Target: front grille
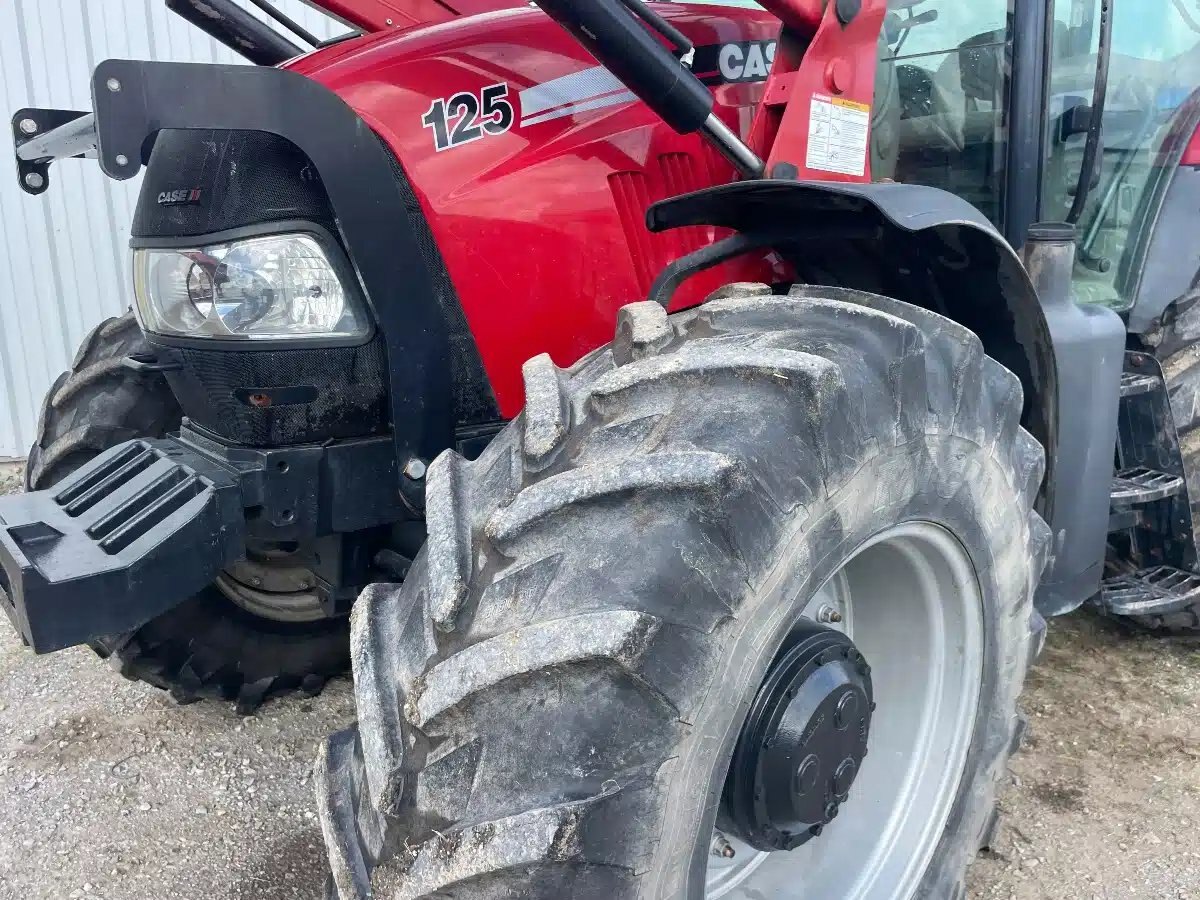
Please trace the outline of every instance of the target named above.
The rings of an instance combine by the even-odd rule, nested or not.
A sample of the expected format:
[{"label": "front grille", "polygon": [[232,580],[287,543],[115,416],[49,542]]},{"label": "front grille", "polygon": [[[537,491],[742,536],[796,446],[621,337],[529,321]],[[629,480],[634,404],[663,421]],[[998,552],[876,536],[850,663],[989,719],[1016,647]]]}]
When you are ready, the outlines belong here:
[{"label": "front grille", "polygon": [[[388,421],[386,351],[379,335],[362,346],[275,350],[220,350],[209,348],[160,348],[159,358],[171,358],[181,363],[183,368],[167,375],[188,417],[198,425],[229,442],[258,447],[268,447],[378,434],[386,430]],[[281,401],[265,407],[254,405],[248,395],[262,392],[279,395]]]}]

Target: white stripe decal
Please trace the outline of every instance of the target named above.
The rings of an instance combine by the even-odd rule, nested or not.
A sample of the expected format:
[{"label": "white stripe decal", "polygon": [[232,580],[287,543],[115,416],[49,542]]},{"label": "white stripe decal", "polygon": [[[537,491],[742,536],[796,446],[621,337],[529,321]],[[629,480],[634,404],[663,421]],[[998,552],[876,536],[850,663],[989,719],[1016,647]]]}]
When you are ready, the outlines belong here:
[{"label": "white stripe decal", "polygon": [[591,110],[599,109],[637,101],[636,95],[626,90],[618,93],[556,109],[540,115],[522,119],[522,127],[541,123]]},{"label": "white stripe decal", "polygon": [[626,87],[610,72],[602,66],[596,66],[525,89],[520,92],[522,115],[526,117],[534,116],[560,106],[589,100]]}]

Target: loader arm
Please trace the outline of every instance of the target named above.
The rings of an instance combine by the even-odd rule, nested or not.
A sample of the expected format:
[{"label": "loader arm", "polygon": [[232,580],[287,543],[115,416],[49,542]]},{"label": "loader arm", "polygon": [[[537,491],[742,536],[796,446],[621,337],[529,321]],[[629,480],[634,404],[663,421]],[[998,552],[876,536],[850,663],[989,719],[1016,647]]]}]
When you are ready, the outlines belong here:
[{"label": "loader arm", "polygon": [[[780,177],[805,180],[859,183],[871,181],[869,150],[870,111],[874,93],[877,47],[886,13],[886,0],[764,0],[759,4],[782,23],[778,48],[747,144],[713,113],[714,97],[688,67],[688,55],[676,43],[670,24],[642,0],[539,0],[538,6],[557,21],[679,134],[699,132],[747,178]],[[830,138],[831,131],[841,134],[839,141]]]}]

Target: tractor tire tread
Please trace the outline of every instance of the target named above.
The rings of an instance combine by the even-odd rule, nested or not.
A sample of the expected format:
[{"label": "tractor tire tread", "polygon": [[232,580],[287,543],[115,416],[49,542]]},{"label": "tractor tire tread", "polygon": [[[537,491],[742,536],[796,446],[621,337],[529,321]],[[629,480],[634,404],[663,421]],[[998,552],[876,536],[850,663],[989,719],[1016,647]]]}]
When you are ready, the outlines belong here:
[{"label": "tractor tire tread", "polygon": [[[351,627],[358,723],[324,743],[315,766],[318,806],[331,868],[329,898],[462,898],[633,898],[645,868],[657,786],[672,772],[667,735],[686,725],[701,699],[694,672],[769,555],[754,530],[804,507],[849,462],[837,453],[833,429],[871,445],[868,404],[892,418],[896,446],[952,435],[984,449],[1004,492],[1025,505],[1011,516],[1011,546],[996,550],[1015,572],[997,623],[1005,650],[970,802],[955,812],[946,834],[961,834],[937,867],[935,896],[955,896],[970,858],[994,833],[995,795],[1021,731],[1016,700],[1045,625],[1032,609],[1032,593],[1048,555],[1049,533],[1031,506],[1043,468],[1041,448],[1020,429],[1021,388],[1014,375],[986,356],[973,333],[938,314],[858,291],[809,287],[784,298],[755,285],[734,287],[695,311],[670,317],[654,304],[635,304],[620,311],[615,342],[562,371],[541,357],[525,366],[528,408],[472,463],[447,450],[429,467],[427,508],[430,537],[403,585],[373,584],[354,605]],[[574,535],[626,548],[612,563],[637,571],[636,558],[657,542],[624,538],[614,524],[622,508],[636,519],[667,522],[692,510],[704,522],[705,584],[681,604],[653,591],[586,591],[584,571],[567,570]],[[611,753],[615,732],[644,720],[635,751],[607,763],[580,756],[577,769],[609,768],[565,786],[540,767],[552,752],[527,739],[525,718],[508,708],[542,689],[584,703],[599,735],[587,743],[593,755]],[[822,450],[793,479],[776,478],[756,447],[756,412],[772,409],[779,391],[795,392],[797,415],[786,424]],[[564,733],[589,727],[564,707]],[[501,782],[484,763],[510,766]],[[518,742],[528,758],[505,757]],[[719,447],[701,443],[719,429]],[[711,406],[680,399],[705,396]],[[956,490],[972,489],[962,473]]]}]

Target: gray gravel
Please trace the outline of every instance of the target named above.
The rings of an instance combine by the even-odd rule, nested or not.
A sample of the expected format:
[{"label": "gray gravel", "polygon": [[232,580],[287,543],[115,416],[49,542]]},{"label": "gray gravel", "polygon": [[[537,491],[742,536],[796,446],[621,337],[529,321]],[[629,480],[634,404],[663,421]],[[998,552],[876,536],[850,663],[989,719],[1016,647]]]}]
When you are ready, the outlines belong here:
[{"label": "gray gravel", "polygon": [[[0,900],[95,898],[117,900],[238,898],[320,900],[324,857],[312,797],[310,767],[320,737],[351,722],[354,706],[348,681],[335,681],[315,700],[274,701],[253,718],[239,718],[228,706],[205,703],[180,708],[157,690],[125,681],[84,649],[36,658],[0,623],[0,822]],[[974,866],[970,896],[982,900],[1200,900],[1200,677],[1200,643],[1135,636],[1084,612],[1054,622],[1046,654],[1035,670],[1023,701],[1031,716],[1030,745],[1013,761],[1011,783],[1002,801],[1007,820],[994,849]],[[0,490],[20,486],[12,468],[0,464]]]},{"label": "gray gravel", "polygon": [[83,649],[34,658],[5,627],[0,630],[0,820],[8,825],[0,833],[0,898],[140,898],[257,898],[320,898],[324,861],[312,796],[310,769],[318,739],[352,720],[353,704],[348,681],[334,682],[318,700],[269,704],[257,717],[242,719],[226,706],[209,703],[180,707],[159,691],[126,681]]}]

